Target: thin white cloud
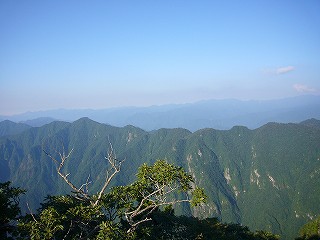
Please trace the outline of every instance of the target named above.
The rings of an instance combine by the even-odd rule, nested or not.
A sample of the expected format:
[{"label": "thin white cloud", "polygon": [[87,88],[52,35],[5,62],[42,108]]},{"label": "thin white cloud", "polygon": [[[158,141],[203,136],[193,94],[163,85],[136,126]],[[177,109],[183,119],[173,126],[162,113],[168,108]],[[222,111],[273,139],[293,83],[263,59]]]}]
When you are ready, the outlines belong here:
[{"label": "thin white cloud", "polygon": [[293,66],[283,66],[285,67],[271,68],[267,69],[263,69],[262,72],[265,76],[266,75],[272,76],[285,74],[289,72],[294,71],[296,68]]},{"label": "thin white cloud", "polygon": [[294,84],[293,87],[296,91],[304,93],[315,93],[319,91],[316,89],[303,84]]},{"label": "thin white cloud", "polygon": [[285,67],[280,67],[276,69],[276,74],[284,74],[292,71],[296,69],[295,68],[294,66],[287,66]]}]

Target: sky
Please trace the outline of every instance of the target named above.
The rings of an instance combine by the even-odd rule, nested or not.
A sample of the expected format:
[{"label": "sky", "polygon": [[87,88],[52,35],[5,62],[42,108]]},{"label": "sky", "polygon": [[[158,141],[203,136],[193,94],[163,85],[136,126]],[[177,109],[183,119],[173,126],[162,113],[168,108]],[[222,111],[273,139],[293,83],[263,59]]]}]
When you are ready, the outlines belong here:
[{"label": "sky", "polygon": [[128,0],[102,1],[66,0],[45,1],[1,0],[0,5],[0,115],[11,115],[25,112],[64,108],[69,109],[98,109],[123,106],[144,106],[194,102],[199,100],[232,98],[241,100],[282,98],[308,94],[320,95],[320,1],[314,0],[303,1],[297,0],[240,1],[164,0]]}]

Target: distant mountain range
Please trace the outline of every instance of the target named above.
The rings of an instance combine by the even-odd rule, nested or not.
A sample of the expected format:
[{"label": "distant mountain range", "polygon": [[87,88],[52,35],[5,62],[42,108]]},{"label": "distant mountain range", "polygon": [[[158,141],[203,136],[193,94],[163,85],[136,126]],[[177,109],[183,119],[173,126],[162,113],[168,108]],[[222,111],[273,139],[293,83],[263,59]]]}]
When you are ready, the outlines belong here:
[{"label": "distant mountain range", "polygon": [[240,126],[233,127],[229,130],[202,129],[194,132],[182,128],[153,130],[148,132],[134,126],[116,127],[96,122],[87,118],[82,118],[71,123],[58,121],[39,127],[32,127],[7,121],[0,122],[0,181],[12,181],[14,185],[27,189],[26,196],[21,200],[22,208],[27,212],[26,201],[34,211],[47,194],[58,194],[71,192],[64,182],[56,173],[54,164],[43,152],[43,148],[55,155],[62,150],[62,145],[68,151],[74,147],[74,151],[66,165],[64,171],[70,173],[69,178],[78,186],[85,182],[89,175],[92,183],[89,189],[93,192],[100,187],[107,167],[104,158],[110,141],[118,158],[125,159],[122,170],[113,181],[113,185],[127,184],[133,181],[138,167],[143,163],[152,163],[158,159],[163,159],[182,167],[193,175],[198,186],[204,187],[208,197],[208,205],[193,213],[187,206],[180,206],[177,211],[181,214],[192,214],[205,217],[217,217],[226,222],[236,222],[249,226],[251,230],[262,229],[282,235],[284,239],[293,239],[302,225],[320,213],[320,120],[311,119],[298,123],[269,123],[253,130]]},{"label": "distant mountain range", "polygon": [[71,122],[83,117],[87,117],[98,122],[120,127],[128,125],[133,125],[148,131],[163,128],[177,128],[179,127],[194,131],[204,128],[210,128],[226,130],[238,125],[246,126],[251,129],[257,128],[269,122],[293,123],[297,123],[309,118],[320,118],[320,96],[310,96],[312,95],[273,100],[259,101],[255,100],[249,101],[231,100],[210,100],[187,104],[168,105],[144,107],[131,107],[113,108],[98,110],[82,109],[84,110],[68,110],[64,109],[26,113],[8,117],[4,116],[0,116],[0,120],[8,120],[25,123],[32,126],[41,126],[56,120]]}]

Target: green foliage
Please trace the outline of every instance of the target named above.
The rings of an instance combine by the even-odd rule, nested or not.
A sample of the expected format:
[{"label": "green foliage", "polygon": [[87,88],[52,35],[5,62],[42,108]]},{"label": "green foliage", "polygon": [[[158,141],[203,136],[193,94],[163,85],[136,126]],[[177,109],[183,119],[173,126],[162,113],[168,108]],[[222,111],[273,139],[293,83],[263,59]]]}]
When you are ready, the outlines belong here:
[{"label": "green foliage", "polygon": [[25,190],[23,190],[17,187],[12,187],[10,186],[11,182],[3,182],[5,183],[0,183],[0,238],[3,239],[7,238],[9,235],[13,233],[15,229],[14,220],[16,220],[16,217],[20,214],[19,197],[20,195],[25,193]]},{"label": "green foliage", "polygon": [[178,184],[179,186],[177,190],[182,191],[187,191],[191,189],[190,182],[194,181],[193,180],[191,175],[186,173],[181,167],[177,167],[171,164],[169,164],[164,160],[157,160],[154,165],[150,166],[144,163],[139,169],[137,174],[138,182],[147,187],[155,187],[155,185],[163,186],[167,185]]},{"label": "green foliage", "polygon": [[[151,166],[144,164],[138,169],[137,180],[133,183],[127,186],[114,187],[109,195],[117,203],[118,208],[121,212],[120,215],[125,217],[133,229],[135,228],[138,223],[151,220],[148,217],[152,212],[160,207],[171,206],[177,203],[184,202],[190,202],[194,206],[204,203],[206,199],[203,189],[197,188],[193,191],[193,196],[192,200],[189,200],[188,191],[192,190],[191,184],[193,181],[192,176],[186,173],[181,167],[177,167],[163,160],[158,160]],[[179,199],[175,198],[177,193],[181,194],[185,193],[185,198]]]},{"label": "green foliage", "polygon": [[29,214],[19,221],[20,238],[25,239],[90,239],[109,240],[126,239],[130,240],[141,239],[190,239],[249,240],[277,240],[278,236],[262,231],[253,233],[246,227],[236,224],[223,224],[214,218],[201,220],[193,217],[175,216],[173,208],[174,204],[183,201],[187,201],[196,206],[206,201],[206,196],[203,189],[195,188],[192,192],[192,200],[172,198],[167,202],[168,194],[179,191],[186,193],[191,190],[192,177],[181,168],[168,163],[163,160],[158,160],[152,165],[143,164],[138,171],[136,181],[130,185],[115,187],[108,193],[103,195],[96,205],[92,203],[97,199],[96,195],[91,196],[92,199],[85,200],[77,197],[77,195],[48,196],[37,214]]},{"label": "green foliage", "polygon": [[99,228],[100,229],[96,238],[98,240],[115,240],[130,239],[134,239],[134,234],[128,234],[121,229],[121,225],[117,223],[110,221],[104,221],[100,223]]},{"label": "green foliage", "polygon": [[38,219],[35,219],[35,220],[28,223],[23,227],[27,228],[30,227],[30,235],[31,239],[52,239],[59,230],[63,230],[64,228],[62,224],[61,223],[64,217],[59,214],[57,210],[52,207],[43,210],[39,215]]},{"label": "green foliage", "polygon": [[214,218],[198,219],[198,218],[183,216],[175,216],[173,212],[161,211],[156,211],[153,215],[153,221],[148,223],[142,228],[138,229],[137,234],[138,239],[183,239],[188,240],[201,239],[224,240],[278,240],[279,237],[270,233],[262,231],[258,232],[251,232],[248,227],[242,226],[238,224],[227,224],[221,223],[218,219]]},{"label": "green foliage", "polygon": [[207,199],[207,197],[205,193],[203,188],[196,187],[192,192],[192,196],[191,203],[192,206],[197,206],[201,204],[202,203],[206,203]]},{"label": "green foliage", "polygon": [[103,214],[103,210],[101,206],[92,206],[90,202],[85,202],[76,198],[75,196],[67,195],[65,196],[48,196],[40,209],[39,209],[37,214],[30,214],[21,219],[19,223],[19,228],[22,236],[29,236],[33,239],[51,239],[53,238],[60,239],[64,238],[69,239],[80,238],[84,236],[90,236],[98,231],[100,222],[108,220]]},{"label": "green foliage", "polygon": [[[170,205],[182,201],[191,201],[187,199],[177,200],[173,199],[167,200],[168,194],[191,190],[192,177],[185,172],[181,167],[177,167],[162,160],[158,160],[154,165],[150,166],[145,164],[140,167],[137,175],[137,179],[132,185],[115,187],[111,191],[100,198],[96,195],[89,196],[85,199],[79,197],[78,192],[74,195],[52,196],[48,196],[37,214],[30,214],[20,220],[19,227],[22,237],[34,239],[76,239],[80,238],[107,239],[134,239],[136,235],[135,231],[141,223],[152,220],[151,216],[153,211],[157,210],[160,206]],[[202,203],[206,197],[203,190],[197,188],[194,202],[198,204]]]},{"label": "green foliage", "polygon": [[[18,226],[19,239],[87,239],[110,240],[125,239],[129,240],[146,239],[187,239],[252,240],[277,240],[278,237],[270,233],[262,231],[256,232],[251,232],[248,227],[237,224],[224,224],[213,218],[201,219],[183,216],[178,217],[174,215],[173,207],[175,203],[186,201],[196,206],[205,202],[207,198],[203,189],[196,187],[192,192],[192,199],[175,199],[175,195],[169,196],[172,192],[186,193],[192,190],[191,184],[194,180],[181,167],[177,167],[162,160],[158,160],[152,165],[143,164],[138,171],[136,181],[130,185],[115,187],[109,193],[105,194],[99,200],[98,195],[92,195],[87,199],[79,198],[78,194],[55,196],[47,196],[36,214],[31,213],[20,218]],[[10,196],[15,199],[24,192],[18,188],[9,188],[9,183],[3,183],[1,193],[6,192],[6,196]]]},{"label": "green foliage", "polygon": [[320,216],[318,216],[318,217],[311,221],[305,224],[300,230],[300,237],[296,239],[298,240],[307,240],[320,239]]}]

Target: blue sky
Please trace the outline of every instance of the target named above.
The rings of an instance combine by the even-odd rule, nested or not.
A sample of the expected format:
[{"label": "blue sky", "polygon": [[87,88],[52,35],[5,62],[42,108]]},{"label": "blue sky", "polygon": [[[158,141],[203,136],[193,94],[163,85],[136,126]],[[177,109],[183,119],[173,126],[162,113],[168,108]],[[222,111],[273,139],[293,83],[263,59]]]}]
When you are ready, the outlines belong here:
[{"label": "blue sky", "polygon": [[59,1],[22,1],[2,0],[0,4],[0,115],[8,115],[25,112],[61,108],[89,108],[96,109],[121,106],[143,106],[191,102],[206,99],[234,98],[239,99],[268,99],[288,97],[304,94],[320,94],[320,0],[297,1],[272,1],[191,1],[185,0],[139,1],[83,1],[79,0]]}]

